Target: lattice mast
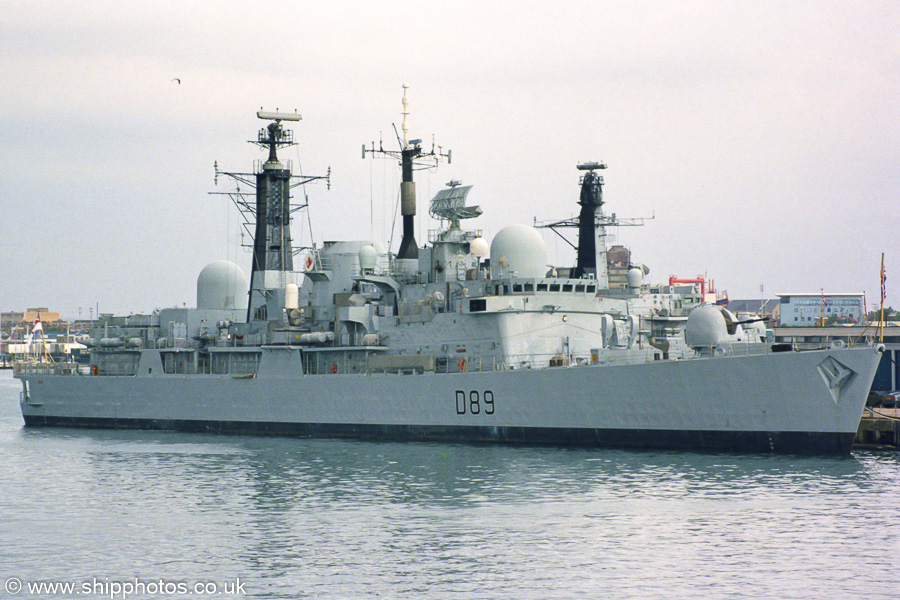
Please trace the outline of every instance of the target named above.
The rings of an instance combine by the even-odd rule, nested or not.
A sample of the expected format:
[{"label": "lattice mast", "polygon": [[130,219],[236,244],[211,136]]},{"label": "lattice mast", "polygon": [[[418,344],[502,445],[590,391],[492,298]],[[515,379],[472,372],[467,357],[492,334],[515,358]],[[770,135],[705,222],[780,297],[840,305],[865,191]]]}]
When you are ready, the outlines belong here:
[{"label": "lattice mast", "polygon": [[330,172],[325,176],[292,176],[290,162],[286,166],[278,159],[277,148],[294,145],[293,132],[283,128],[282,121],[301,121],[301,116],[295,113],[257,111],[257,117],[272,122],[259,131],[257,140],[251,142],[269,150],[268,158],[254,174],[221,172],[216,168],[216,176],[223,174],[255,187],[255,206],[251,207],[248,202],[243,201],[241,193],[236,201],[242,211],[249,211],[255,219],[253,234],[251,273],[247,320],[266,320],[267,300],[272,290],[286,287],[288,273],[293,271],[293,252],[290,225],[292,212],[297,209],[291,205],[291,189],[317,179],[326,179],[330,183]]},{"label": "lattice mast", "polygon": [[[579,203],[581,209],[578,217],[559,221],[535,222],[535,227],[551,229],[576,250],[576,264],[572,272],[572,278],[581,278],[596,279],[601,290],[609,287],[609,274],[607,258],[607,228],[614,227],[643,225],[644,218],[618,219],[615,214],[608,216],[603,213],[603,177],[594,171],[607,169],[606,164],[601,162],[589,162],[576,165],[578,170],[587,172],[580,179],[580,196]],[[577,245],[568,240],[559,230],[566,228],[578,228],[578,241]]]},{"label": "lattice mast", "polygon": [[579,164],[577,169],[588,172],[582,177],[580,198],[579,203],[581,207],[579,218],[579,230],[576,267],[573,274],[573,278],[582,278],[586,276],[593,275],[600,285],[601,289],[608,283],[608,277],[606,259],[606,232],[603,223],[602,206],[604,202],[602,196],[603,177],[596,173],[595,169],[607,169],[604,163],[593,162]]}]

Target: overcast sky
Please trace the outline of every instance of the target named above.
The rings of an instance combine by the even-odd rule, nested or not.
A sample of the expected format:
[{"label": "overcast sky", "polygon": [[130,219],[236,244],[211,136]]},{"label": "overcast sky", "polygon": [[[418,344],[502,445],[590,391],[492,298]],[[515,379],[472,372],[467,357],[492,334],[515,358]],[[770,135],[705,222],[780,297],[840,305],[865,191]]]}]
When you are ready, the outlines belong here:
[{"label": "overcast sky", "polygon": [[[399,176],[395,162],[360,158],[360,146],[383,136],[388,146],[400,121],[402,83],[409,83],[411,136],[453,150],[453,164],[417,174],[420,244],[428,237],[427,200],[452,178],[475,186],[468,199],[485,213],[467,225],[481,229],[488,240],[505,225],[577,215],[579,161],[604,160],[606,210],[622,217],[651,217],[644,227],[620,228],[617,241],[631,247],[633,260],[650,266],[650,280],[707,275],[734,300],[792,292],[865,292],[870,306],[878,302],[880,255],[886,253],[889,304],[900,305],[900,3],[890,2],[558,2],[108,2],[0,2],[0,165],[0,311],[46,306],[73,319],[94,309],[122,314],[196,303],[196,276],[209,261],[233,259],[249,274],[250,255],[240,247],[240,215],[225,197],[207,193],[232,189],[221,181],[214,187],[214,160],[224,169],[248,172],[263,153],[248,142],[265,123],[254,116],[258,108],[298,111],[304,120],[291,126],[299,146],[281,153],[306,174],[332,173],[332,186],[307,185],[313,240],[389,238]],[[575,255],[547,232],[550,261],[570,265]],[[304,220],[293,225],[297,244],[310,242],[310,225]]]}]

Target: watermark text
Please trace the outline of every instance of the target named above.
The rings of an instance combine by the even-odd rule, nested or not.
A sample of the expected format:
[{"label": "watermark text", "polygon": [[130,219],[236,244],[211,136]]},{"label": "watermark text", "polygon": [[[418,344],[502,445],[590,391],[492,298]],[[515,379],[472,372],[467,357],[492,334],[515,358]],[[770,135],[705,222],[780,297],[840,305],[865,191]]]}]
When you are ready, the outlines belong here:
[{"label": "watermark text", "polygon": [[127,578],[119,579],[94,577],[88,580],[58,580],[26,581],[18,577],[7,577],[4,582],[3,591],[10,596],[33,596],[44,597],[61,596],[65,597],[80,596],[87,598],[107,598],[111,600],[126,600],[134,596],[212,596],[221,595],[236,596],[246,594],[245,583],[240,577],[226,581],[199,581],[193,582],[158,579]]}]

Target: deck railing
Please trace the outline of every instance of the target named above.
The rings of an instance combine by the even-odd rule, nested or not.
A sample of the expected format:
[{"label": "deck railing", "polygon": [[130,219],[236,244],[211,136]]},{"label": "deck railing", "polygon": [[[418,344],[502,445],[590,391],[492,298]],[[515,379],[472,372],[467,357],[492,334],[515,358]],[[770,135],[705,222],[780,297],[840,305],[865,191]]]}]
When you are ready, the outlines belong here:
[{"label": "deck railing", "polygon": [[[667,353],[649,349],[626,351],[621,353],[601,351],[597,357],[582,353],[566,355],[554,354],[536,354],[496,356],[465,355],[441,357],[435,357],[434,372],[442,374],[577,367],[594,365],[615,366],[661,361],[686,360],[704,358],[691,350],[681,348]],[[61,375],[134,376],[137,371],[137,365],[112,364],[102,368],[71,363],[54,363],[18,360],[13,364],[14,373],[18,375]],[[371,371],[365,363],[348,364],[316,353],[316,362],[306,362],[305,367],[308,375],[358,373],[373,374],[382,371]],[[769,345],[740,345],[718,348],[713,357],[760,355],[770,352]],[[400,368],[400,372],[421,372],[421,368]],[[333,362],[338,368],[328,368]],[[248,374],[252,374],[256,369],[249,369]],[[245,369],[238,369],[242,375]]]},{"label": "deck railing", "polygon": [[73,363],[54,363],[18,360],[13,364],[14,374],[33,375],[72,375],[79,374],[80,369],[80,365]]}]

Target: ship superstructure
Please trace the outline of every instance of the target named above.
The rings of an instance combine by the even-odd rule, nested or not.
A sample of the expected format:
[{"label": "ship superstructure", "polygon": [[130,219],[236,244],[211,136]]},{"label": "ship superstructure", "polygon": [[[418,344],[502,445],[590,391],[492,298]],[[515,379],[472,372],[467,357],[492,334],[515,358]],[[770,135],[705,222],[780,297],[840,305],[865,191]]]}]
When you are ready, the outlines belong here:
[{"label": "ship superstructure", "polygon": [[816,452],[849,452],[881,351],[878,347],[838,348],[816,353],[779,352],[768,340],[764,323],[704,302],[697,285],[647,285],[648,268],[632,263],[629,252],[607,250],[607,228],[617,224],[603,213],[601,163],[583,163],[580,184],[577,257],[575,266],[548,265],[544,240],[534,227],[516,224],[501,229],[489,243],[478,231],[461,226],[483,213],[481,207],[467,204],[472,187],[453,180],[430,201],[429,213],[443,224],[419,247],[413,224],[417,209],[413,174],[418,161],[451,157],[439,149],[424,150],[420,140],[408,140],[408,99],[404,88],[404,122],[400,150],[362,149],[400,159],[402,238],[396,254],[374,240],[328,242],[303,249],[296,272],[290,231],[292,187],[328,177],[296,177],[277,157],[277,148],[293,142],[282,122],[300,120],[294,113],[257,113],[270,124],[257,137],[270,155],[254,175],[220,172],[255,186],[253,257],[249,285],[238,266],[222,261],[206,268],[198,281],[198,306],[127,317],[107,317],[88,342],[92,363],[84,370],[32,362],[16,363],[16,376],[23,380],[22,409],[26,424],[164,428],[199,431],[657,447]]}]

